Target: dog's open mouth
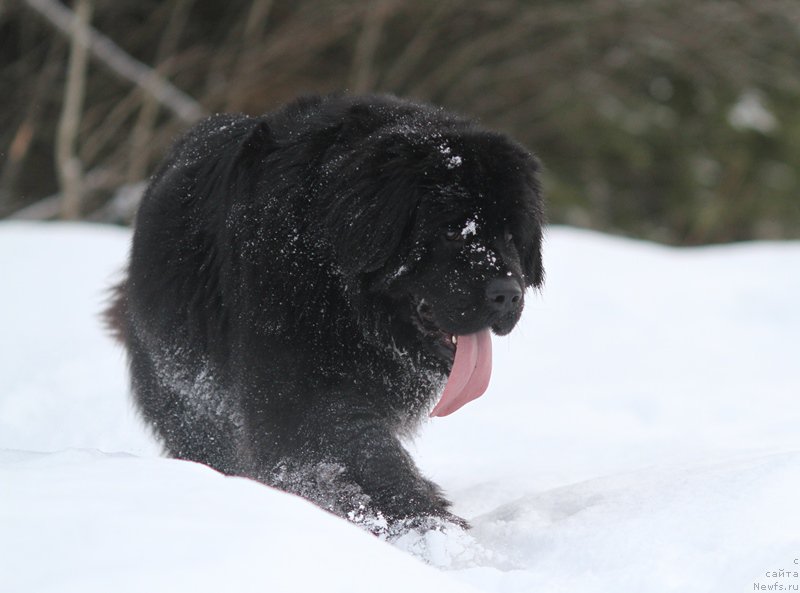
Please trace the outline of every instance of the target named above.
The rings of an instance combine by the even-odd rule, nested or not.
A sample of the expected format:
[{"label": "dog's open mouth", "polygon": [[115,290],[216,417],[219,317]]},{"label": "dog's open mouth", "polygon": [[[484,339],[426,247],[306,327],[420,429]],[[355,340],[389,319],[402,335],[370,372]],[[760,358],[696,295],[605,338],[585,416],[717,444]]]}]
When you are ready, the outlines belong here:
[{"label": "dog's open mouth", "polygon": [[435,322],[432,307],[422,299],[416,305],[416,314],[413,319],[419,331],[433,341],[433,349],[448,361],[452,361],[451,369],[441,398],[431,412],[430,416],[445,416],[454,412],[467,403],[483,395],[489,384],[492,366],[492,351],[491,336],[489,327],[472,334],[458,335],[446,332],[440,329]]},{"label": "dog's open mouth", "polygon": [[422,298],[415,305],[415,315],[412,316],[412,321],[419,331],[430,340],[430,345],[437,354],[448,363],[452,363],[454,359],[458,339],[457,335],[441,330],[433,319],[433,307]]}]

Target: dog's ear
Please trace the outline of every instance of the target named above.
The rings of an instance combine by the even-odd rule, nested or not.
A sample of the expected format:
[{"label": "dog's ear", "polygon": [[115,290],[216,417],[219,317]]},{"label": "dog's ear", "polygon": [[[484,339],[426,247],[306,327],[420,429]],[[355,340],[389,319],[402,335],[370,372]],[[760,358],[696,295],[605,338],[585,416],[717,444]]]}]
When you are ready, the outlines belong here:
[{"label": "dog's ear", "polygon": [[197,184],[194,194],[209,197],[204,202],[208,208],[216,208],[221,204],[225,204],[235,195],[245,194],[255,178],[252,172],[253,167],[267,154],[273,149],[274,143],[268,124],[262,121],[254,121],[250,118],[240,116],[236,118],[222,118],[218,121],[208,120],[205,150],[212,151],[213,158],[201,159],[192,174]]},{"label": "dog's ear", "polygon": [[523,252],[522,265],[526,287],[540,288],[544,281],[544,271],[542,255],[543,228],[546,222],[544,203],[541,185],[538,174],[541,169],[540,161],[531,155],[526,155],[527,165],[525,169],[526,189],[523,193],[526,197],[524,208],[528,211],[528,219],[531,225],[530,232],[522,234],[527,238],[527,245]]},{"label": "dog's ear", "polygon": [[536,232],[533,240],[523,254],[522,264],[526,287],[540,288],[544,281],[544,270],[542,256],[542,235],[540,227]]},{"label": "dog's ear", "polygon": [[273,147],[274,143],[271,131],[268,124],[264,121],[260,121],[242,138],[239,148],[237,158],[240,166],[252,164],[253,159],[261,158],[265,153]]},{"label": "dog's ear", "polygon": [[400,173],[388,173],[389,167],[383,174],[372,176],[368,175],[347,179],[345,174],[331,189],[334,196],[323,222],[328,237],[341,270],[348,277],[377,271],[398,251],[404,237],[410,233],[414,214],[419,201],[417,188],[413,176]]}]

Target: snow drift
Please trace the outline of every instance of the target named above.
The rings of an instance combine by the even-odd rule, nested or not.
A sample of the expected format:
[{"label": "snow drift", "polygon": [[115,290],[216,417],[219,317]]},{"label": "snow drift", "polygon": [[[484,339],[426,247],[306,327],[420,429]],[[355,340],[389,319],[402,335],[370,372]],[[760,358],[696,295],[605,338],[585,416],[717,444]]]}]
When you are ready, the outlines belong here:
[{"label": "snow drift", "polygon": [[510,337],[495,339],[492,383],[484,397],[446,418],[433,418],[411,448],[425,471],[449,491],[457,513],[471,520],[474,530],[407,534],[390,546],[302,500],[240,478],[228,478],[200,465],[164,459],[128,404],[123,354],[103,333],[97,315],[127,253],[128,231],[90,225],[2,223],[0,227],[0,329],[0,591],[362,591],[707,591],[800,590],[800,345],[800,243],[760,243],[678,250],[563,228],[550,228],[545,253],[549,281],[541,295],[530,295],[520,327]]}]

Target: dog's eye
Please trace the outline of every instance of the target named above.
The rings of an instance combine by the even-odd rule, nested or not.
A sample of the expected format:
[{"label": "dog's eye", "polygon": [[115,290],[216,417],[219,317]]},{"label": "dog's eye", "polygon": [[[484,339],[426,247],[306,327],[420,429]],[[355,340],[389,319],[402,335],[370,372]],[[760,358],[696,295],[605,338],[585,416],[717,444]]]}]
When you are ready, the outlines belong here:
[{"label": "dog's eye", "polygon": [[445,234],[445,238],[449,241],[461,241],[465,238],[462,232],[455,230],[448,230]]}]

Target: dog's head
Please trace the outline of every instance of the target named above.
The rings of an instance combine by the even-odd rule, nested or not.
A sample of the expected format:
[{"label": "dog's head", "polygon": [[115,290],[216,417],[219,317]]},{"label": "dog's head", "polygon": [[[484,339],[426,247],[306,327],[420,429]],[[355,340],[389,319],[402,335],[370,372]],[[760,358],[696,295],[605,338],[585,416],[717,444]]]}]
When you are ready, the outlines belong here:
[{"label": "dog's head", "polygon": [[[354,290],[390,300],[416,338],[452,375],[461,374],[461,382],[488,383],[491,348],[489,331],[505,336],[520,319],[527,287],[539,287],[544,279],[541,253],[543,206],[537,179],[538,163],[526,150],[499,134],[459,126],[416,133],[401,126],[381,133],[342,174],[328,218],[331,243],[344,276],[359,287]],[[439,409],[439,416],[453,411],[485,390],[485,385],[472,385],[464,395],[461,385],[451,403]]]}]

